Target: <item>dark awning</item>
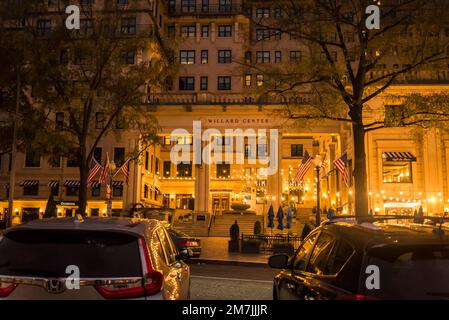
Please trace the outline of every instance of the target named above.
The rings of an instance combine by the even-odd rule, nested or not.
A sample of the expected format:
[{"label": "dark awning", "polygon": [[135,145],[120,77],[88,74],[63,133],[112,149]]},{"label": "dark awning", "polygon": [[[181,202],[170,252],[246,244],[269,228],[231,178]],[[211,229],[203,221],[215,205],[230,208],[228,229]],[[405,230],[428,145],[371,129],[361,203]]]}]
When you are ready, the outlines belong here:
[{"label": "dark awning", "polygon": [[52,188],[55,187],[59,186],[59,181],[55,180],[49,182],[48,186]]},{"label": "dark awning", "polygon": [[416,158],[412,153],[408,152],[384,152],[383,154],[384,158],[388,161],[403,162],[416,162]]},{"label": "dark awning", "polygon": [[40,183],[39,182],[38,180],[25,180],[20,182],[20,186],[25,187],[29,187],[36,186]]},{"label": "dark awning", "polygon": [[79,187],[80,185],[80,181],[78,180],[67,180],[64,182],[64,186],[67,187]]},{"label": "dark awning", "polygon": [[91,183],[91,187],[95,189],[100,188],[100,183],[96,181],[95,181]]},{"label": "dark awning", "polygon": [[123,181],[113,181],[112,184],[113,187],[119,187],[123,186]]}]

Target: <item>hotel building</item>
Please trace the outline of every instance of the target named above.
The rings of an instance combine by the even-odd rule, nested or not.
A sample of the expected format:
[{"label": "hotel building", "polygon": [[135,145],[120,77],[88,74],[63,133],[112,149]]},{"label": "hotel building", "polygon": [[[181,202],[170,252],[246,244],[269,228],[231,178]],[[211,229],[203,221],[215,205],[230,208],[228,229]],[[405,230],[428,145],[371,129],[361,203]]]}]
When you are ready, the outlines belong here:
[{"label": "hotel building", "polygon": [[[149,92],[145,104],[154,113],[159,125],[160,142],[142,153],[141,160],[130,163],[130,181],[128,186],[120,174],[113,184],[113,212],[129,211],[133,206],[174,209],[179,216],[192,212],[194,221],[200,216],[223,215],[230,211],[232,203],[246,203],[257,216],[265,215],[270,205],[277,209],[280,205],[292,207],[297,215],[310,213],[320,197],[321,207],[338,209],[343,213],[350,213],[353,207],[352,179],[347,187],[332,163],[347,151],[351,169],[353,156],[351,128],[346,124],[324,120],[305,127],[284,119],[276,112],[287,100],[264,100],[259,98],[258,91],[264,82],[264,75],[242,65],[249,60],[261,65],[293,62],[300,58],[302,53],[295,40],[290,37],[257,28],[248,17],[248,11],[256,18],[268,18],[279,13],[275,1],[251,1],[250,9],[238,0],[169,0],[153,2],[152,13],[165,38],[169,39],[179,71],[167,84],[167,92]],[[411,213],[421,206],[431,214],[442,214],[449,206],[449,136],[436,129],[428,130],[422,140],[415,140],[410,129],[393,126],[367,133],[366,140],[369,198],[370,209],[380,213]],[[14,206],[17,221],[38,217],[44,210],[50,191],[56,196],[60,216],[72,215],[76,210],[78,173],[68,159],[62,159],[59,168],[48,165],[44,157],[37,158],[31,154],[19,154],[16,159],[17,165]],[[223,148],[232,145],[233,158],[244,158],[244,163],[236,164],[226,162],[209,164],[173,163],[169,155],[174,146],[194,147],[193,122],[200,122],[203,134],[207,129],[215,129],[214,137]],[[415,71],[391,87],[390,91],[369,103],[366,113],[368,120],[382,119],[393,108],[386,97],[389,92],[430,92],[448,89],[448,70],[429,73]],[[110,135],[102,140],[97,156],[103,164],[107,153],[112,160],[121,163],[129,152],[135,148],[138,140],[134,133],[125,131],[119,141]],[[239,132],[230,137],[224,135],[228,129],[257,130],[277,129],[279,133],[278,150],[270,148],[269,140],[252,145],[248,140],[252,133],[245,132],[243,151],[234,146]],[[294,184],[294,176],[306,153],[312,156],[320,155],[322,160],[320,181],[321,191],[317,193],[317,175],[314,165],[306,175],[302,185]],[[94,183],[89,187],[88,214],[102,216],[106,211],[105,186]],[[0,212],[6,211],[9,173],[8,155],[4,155],[0,167]],[[274,174],[265,176],[261,171],[266,165],[247,161],[252,153],[262,160],[269,156],[276,151],[280,166]],[[148,18],[135,13],[133,22],[136,28],[150,24]],[[296,104],[307,104],[309,97],[297,97]],[[186,129],[184,134],[171,134],[175,129]],[[384,69],[395,67],[393,62]]]}]

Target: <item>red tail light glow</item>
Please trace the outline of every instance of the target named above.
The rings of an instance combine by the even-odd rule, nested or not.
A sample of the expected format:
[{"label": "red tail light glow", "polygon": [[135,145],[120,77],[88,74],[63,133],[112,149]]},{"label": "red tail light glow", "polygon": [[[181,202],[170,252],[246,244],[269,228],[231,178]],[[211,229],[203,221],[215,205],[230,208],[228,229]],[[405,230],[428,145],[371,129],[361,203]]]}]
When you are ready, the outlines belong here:
[{"label": "red tail light glow", "polygon": [[1,284],[0,282],[0,298],[3,298],[9,296],[9,294],[11,294],[17,286],[17,284]]}]

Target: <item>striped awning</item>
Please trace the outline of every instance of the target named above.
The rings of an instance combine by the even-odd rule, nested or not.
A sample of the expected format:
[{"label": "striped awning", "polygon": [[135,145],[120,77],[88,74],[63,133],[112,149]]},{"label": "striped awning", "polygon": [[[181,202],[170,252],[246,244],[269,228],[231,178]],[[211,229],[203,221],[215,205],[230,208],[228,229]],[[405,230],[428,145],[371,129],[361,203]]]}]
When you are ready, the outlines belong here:
[{"label": "striped awning", "polygon": [[113,181],[112,183],[112,187],[119,187],[123,186],[123,181]]},{"label": "striped awning", "polygon": [[20,186],[25,187],[30,187],[39,185],[39,181],[37,180],[25,180],[20,182]]},{"label": "striped awning", "polygon": [[55,187],[59,186],[59,181],[55,180],[49,182],[48,186],[52,188]]},{"label": "striped awning", "polygon": [[79,187],[80,185],[80,181],[78,180],[67,180],[64,182],[64,186],[67,187]]},{"label": "striped awning", "polygon": [[91,187],[96,189],[99,188],[100,188],[100,183],[96,181],[95,181],[91,183]]},{"label": "striped awning", "polygon": [[416,162],[416,158],[412,153],[408,152],[384,152],[383,154],[384,158],[388,161],[403,162]]}]

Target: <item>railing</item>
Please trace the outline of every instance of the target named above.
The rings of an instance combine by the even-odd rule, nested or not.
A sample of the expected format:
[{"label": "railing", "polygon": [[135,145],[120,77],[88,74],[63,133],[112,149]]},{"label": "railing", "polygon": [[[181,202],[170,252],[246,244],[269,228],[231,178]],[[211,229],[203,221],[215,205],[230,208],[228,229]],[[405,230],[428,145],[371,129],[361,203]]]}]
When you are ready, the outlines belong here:
[{"label": "railing", "polygon": [[203,5],[199,4],[194,6],[186,5],[187,6],[177,5],[176,7],[172,6],[168,6],[168,14],[172,16],[184,16],[188,15],[201,16],[234,15],[241,14],[243,13],[243,7],[241,4],[221,5],[217,4]]},{"label": "railing", "polygon": [[308,104],[312,103],[313,96],[310,94],[305,94],[290,98],[286,97],[276,96],[269,97],[263,96],[259,96],[248,94],[237,94],[229,93],[225,94],[207,93],[166,93],[164,94],[157,94],[148,96],[145,102],[150,105],[268,105],[285,105],[289,103],[296,104]]},{"label": "railing", "polygon": [[210,218],[208,228],[208,236],[210,236],[210,232],[211,228],[213,222],[215,222],[216,213],[216,209],[215,208],[211,217],[210,215]]},{"label": "railing", "polygon": [[274,252],[274,243],[289,243],[293,245],[293,249],[296,250],[299,246],[302,240],[300,236],[282,235],[247,235],[241,234],[241,241],[253,240],[257,240],[261,241],[260,250],[266,252]]}]

